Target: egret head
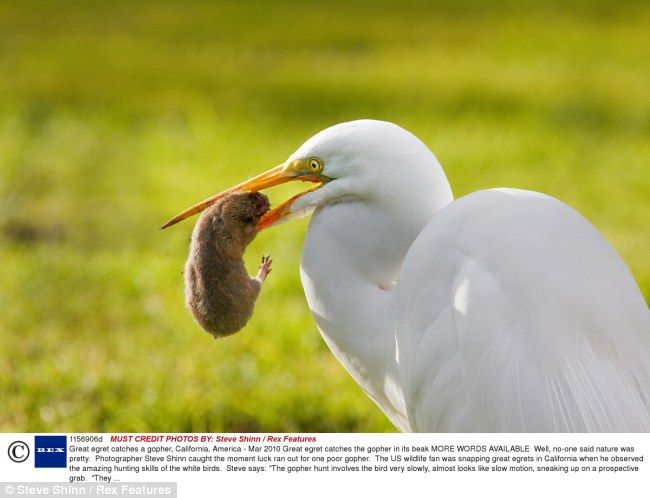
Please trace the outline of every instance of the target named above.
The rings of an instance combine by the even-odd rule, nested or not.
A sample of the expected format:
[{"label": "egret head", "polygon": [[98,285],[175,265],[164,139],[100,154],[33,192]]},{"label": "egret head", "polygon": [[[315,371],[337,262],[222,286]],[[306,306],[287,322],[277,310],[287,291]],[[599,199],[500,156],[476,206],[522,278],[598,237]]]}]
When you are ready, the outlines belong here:
[{"label": "egret head", "polygon": [[[307,214],[315,208],[333,203],[350,201],[381,202],[388,205],[405,204],[415,198],[421,198],[426,202],[435,197],[444,197],[444,203],[449,202],[450,192],[449,185],[434,155],[416,136],[396,125],[388,122],[371,120],[357,120],[336,125],[319,132],[308,140],[282,164],[205,200],[186,210],[164,224],[165,228],[205,209],[226,194],[243,191],[255,192],[290,181],[313,182],[312,187],[292,197],[266,213],[260,221],[260,228],[267,228],[281,221]],[[431,196],[436,187],[442,190],[442,196]]]}]

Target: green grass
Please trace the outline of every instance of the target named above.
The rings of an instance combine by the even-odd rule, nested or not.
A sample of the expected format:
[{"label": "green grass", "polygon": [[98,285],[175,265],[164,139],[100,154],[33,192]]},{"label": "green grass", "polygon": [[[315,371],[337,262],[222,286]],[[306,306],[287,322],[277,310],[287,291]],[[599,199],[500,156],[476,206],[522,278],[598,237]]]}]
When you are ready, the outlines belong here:
[{"label": "green grass", "polygon": [[[299,281],[298,263],[306,221],[295,222],[261,234],[246,253],[252,271],[264,251],[273,254],[275,267],[248,327],[236,336],[215,342],[197,328],[183,306],[181,273],[192,223],[161,232],[159,224],[191,203],[282,161],[310,135],[335,122],[365,117],[395,121],[423,139],[441,159],[457,197],[481,188],[508,186],[544,191],[576,207],[603,232],[629,265],[647,299],[650,295],[650,35],[650,9],[642,2],[535,2],[436,2],[358,2],[1,2],[0,12],[0,431],[387,431],[394,430],[326,349],[308,312]],[[270,193],[276,203],[292,191],[288,186]]]}]

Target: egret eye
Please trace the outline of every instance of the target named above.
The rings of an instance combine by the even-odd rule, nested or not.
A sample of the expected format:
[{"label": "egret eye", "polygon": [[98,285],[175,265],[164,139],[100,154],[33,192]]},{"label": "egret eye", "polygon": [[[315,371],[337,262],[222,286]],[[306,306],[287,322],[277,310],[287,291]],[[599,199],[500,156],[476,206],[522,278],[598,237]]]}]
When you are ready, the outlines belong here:
[{"label": "egret eye", "polygon": [[319,159],[315,158],[310,158],[308,161],[308,166],[310,171],[313,172],[320,172],[323,168],[323,164]]}]

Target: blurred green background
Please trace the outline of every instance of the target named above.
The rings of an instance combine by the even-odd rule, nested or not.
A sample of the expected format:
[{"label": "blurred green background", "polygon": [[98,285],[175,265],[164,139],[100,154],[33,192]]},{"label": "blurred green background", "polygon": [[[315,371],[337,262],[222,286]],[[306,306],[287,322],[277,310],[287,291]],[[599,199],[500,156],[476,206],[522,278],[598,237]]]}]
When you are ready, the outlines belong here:
[{"label": "blurred green background", "polygon": [[[3,0],[0,5],[0,429],[4,431],[386,431],[395,430],[328,352],[309,314],[300,285],[298,269],[305,219],[260,234],[245,256],[252,272],[262,253],[270,252],[276,263],[248,327],[236,336],[215,342],[195,325],[183,305],[181,272],[187,252],[191,221],[163,232],[157,227],[174,213],[215,192],[278,163],[315,132],[337,122],[366,117],[391,120],[414,132],[439,156],[457,197],[481,188],[508,186],[544,191],[576,207],[601,230],[626,261],[646,296],[650,297],[650,9],[647,2],[596,1],[492,2],[471,1],[416,2],[170,1],[52,2]],[[272,202],[284,200],[292,188],[271,191]]]}]

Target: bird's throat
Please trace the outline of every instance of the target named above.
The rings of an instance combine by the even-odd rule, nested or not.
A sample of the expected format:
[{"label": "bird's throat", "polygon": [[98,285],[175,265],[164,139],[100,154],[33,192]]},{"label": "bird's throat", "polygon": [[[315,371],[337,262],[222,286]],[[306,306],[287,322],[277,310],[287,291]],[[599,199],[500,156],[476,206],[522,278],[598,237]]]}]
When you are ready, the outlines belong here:
[{"label": "bird's throat", "polygon": [[399,386],[394,332],[395,314],[395,297],[392,288],[405,255],[421,228],[391,217],[371,205],[359,203],[341,203],[318,210],[312,219],[304,246],[301,264],[301,278],[310,309],[327,344],[347,370],[387,415],[393,413],[392,421],[403,429],[406,422],[398,420],[404,402]]}]

